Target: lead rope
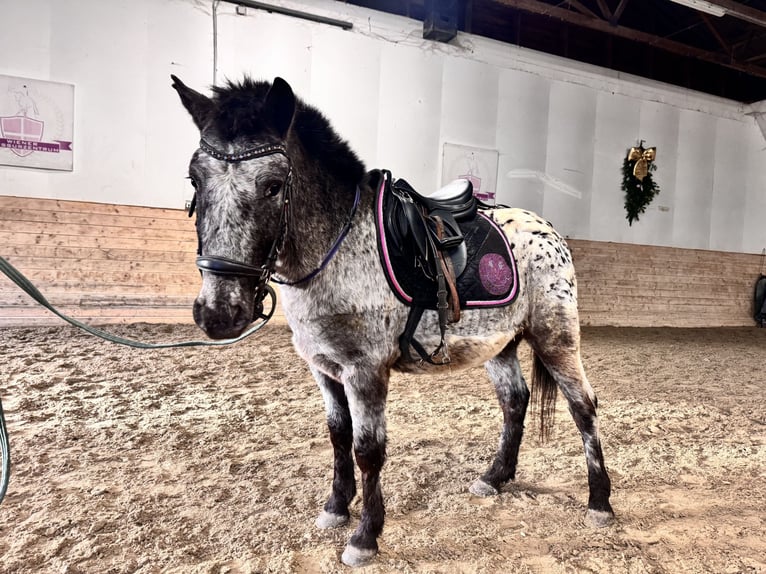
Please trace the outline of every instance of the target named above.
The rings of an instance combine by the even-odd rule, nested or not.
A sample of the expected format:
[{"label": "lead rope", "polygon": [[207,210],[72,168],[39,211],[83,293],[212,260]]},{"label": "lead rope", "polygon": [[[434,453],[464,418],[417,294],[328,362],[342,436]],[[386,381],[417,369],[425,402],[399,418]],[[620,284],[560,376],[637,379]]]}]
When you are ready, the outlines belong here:
[{"label": "lead rope", "polygon": [[[230,339],[214,341],[189,341],[158,343],[147,343],[114,335],[81,322],[64,314],[56,309],[44,296],[24,275],[4,258],[0,256],[0,271],[37,302],[51,312],[70,324],[107,341],[135,348],[146,349],[156,349],[203,346],[221,346],[236,343],[253,334],[263,328],[273,315],[276,307],[276,295],[272,287],[266,284],[263,299],[267,293],[271,298],[272,305],[266,314],[259,313],[260,322],[238,337]],[[1,399],[0,400],[0,504],[6,493],[9,481],[11,460],[8,434]]]},{"label": "lead rope", "polygon": [[0,403],[0,487],[0,504],[2,501],[8,488],[10,473],[10,455],[9,440],[1,400]]},{"label": "lead rope", "polygon": [[[88,325],[68,316],[56,309],[32,283],[19,271],[4,258],[0,256],[0,271],[38,303],[65,321],[91,334],[110,342],[140,349],[154,349],[205,346],[223,346],[238,342],[260,330],[272,316],[275,310],[273,305],[267,314],[260,316],[261,322],[257,324],[241,335],[235,338],[214,341],[210,340],[204,341],[199,340],[161,343],[147,343],[115,335]],[[275,298],[274,290],[268,286],[268,293]]]}]

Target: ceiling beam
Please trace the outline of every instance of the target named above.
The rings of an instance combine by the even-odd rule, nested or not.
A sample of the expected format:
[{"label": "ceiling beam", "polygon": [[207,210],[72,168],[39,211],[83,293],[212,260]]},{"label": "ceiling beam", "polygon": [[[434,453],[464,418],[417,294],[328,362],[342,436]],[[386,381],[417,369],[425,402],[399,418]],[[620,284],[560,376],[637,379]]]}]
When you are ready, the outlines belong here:
[{"label": "ceiling beam", "polygon": [[597,3],[604,19],[607,20],[611,20],[612,16],[612,13],[607,5],[605,0],[597,0]]},{"label": "ceiling beam", "polygon": [[711,18],[707,14],[701,13],[700,16],[703,21],[710,32],[722,48],[726,53],[731,55],[733,52],[732,48],[723,38],[715,27]]},{"label": "ceiling beam", "polygon": [[755,44],[753,43],[766,39],[766,30],[760,31],[757,34],[754,29],[748,32],[748,33],[746,38],[733,44],[733,50],[736,51],[743,49],[750,48]]},{"label": "ceiling beam", "polygon": [[616,26],[625,9],[627,5],[630,0],[621,0],[609,21],[611,25]]},{"label": "ceiling beam", "polygon": [[705,0],[709,3],[720,7],[726,9],[726,15],[731,16],[766,28],[766,12],[759,10],[732,0]]},{"label": "ceiling beam", "polygon": [[573,7],[581,13],[594,18],[598,18],[597,14],[596,14],[581,3],[577,0],[567,0],[567,4],[571,5]]},{"label": "ceiling beam", "polygon": [[[679,55],[693,58],[723,66],[762,78],[766,78],[766,68],[736,61],[726,54],[712,52],[640,31],[617,25],[612,25],[606,21],[588,16],[536,0],[495,0],[496,2],[515,9],[548,17],[572,24],[642,43]],[[730,0],[718,0],[718,3],[725,2]]]}]

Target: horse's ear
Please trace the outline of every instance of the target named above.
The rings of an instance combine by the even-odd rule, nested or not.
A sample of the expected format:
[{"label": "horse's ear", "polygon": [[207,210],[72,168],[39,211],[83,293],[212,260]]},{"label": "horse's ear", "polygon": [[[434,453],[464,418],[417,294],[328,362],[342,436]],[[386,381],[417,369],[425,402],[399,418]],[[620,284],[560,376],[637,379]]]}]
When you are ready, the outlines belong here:
[{"label": "horse's ear", "polygon": [[281,137],[285,136],[291,124],[295,110],[296,100],[292,90],[288,83],[280,77],[276,77],[267,95],[263,110],[264,114],[271,119],[273,125]]},{"label": "horse's ear", "polygon": [[206,96],[188,87],[178,78],[174,75],[170,75],[173,82],[172,87],[177,91],[184,106],[192,117],[194,122],[198,129],[202,130],[210,111],[214,105],[212,100]]}]

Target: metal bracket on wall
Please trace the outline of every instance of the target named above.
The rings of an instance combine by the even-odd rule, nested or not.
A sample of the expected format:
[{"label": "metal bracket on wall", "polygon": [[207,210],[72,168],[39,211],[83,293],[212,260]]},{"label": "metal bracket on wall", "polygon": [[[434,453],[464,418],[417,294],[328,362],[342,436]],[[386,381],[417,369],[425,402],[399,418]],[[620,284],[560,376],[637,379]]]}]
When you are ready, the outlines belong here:
[{"label": "metal bracket on wall", "polygon": [[296,10],[279,6],[266,4],[252,0],[222,0],[228,3],[237,5],[237,13],[242,14],[239,10],[240,7],[244,7],[264,10],[271,13],[275,13],[285,15],[338,27],[347,30],[353,28],[353,23]]}]

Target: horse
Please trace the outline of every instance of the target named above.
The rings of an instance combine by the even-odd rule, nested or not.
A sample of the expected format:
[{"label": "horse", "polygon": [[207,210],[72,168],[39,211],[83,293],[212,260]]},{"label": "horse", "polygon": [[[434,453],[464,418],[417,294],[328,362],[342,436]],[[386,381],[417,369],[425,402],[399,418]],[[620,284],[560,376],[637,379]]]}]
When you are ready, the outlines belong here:
[{"label": "horse", "polygon": [[[173,86],[202,136],[189,164],[189,177],[195,192],[201,289],[193,305],[194,321],[213,340],[236,336],[261,315],[271,278],[279,281],[284,315],[291,329],[294,348],[307,365],[322,393],[334,456],[334,472],[329,496],[315,523],[321,529],[344,527],[350,522],[349,505],[357,494],[354,460],[360,471],[362,509],[359,522],[342,552],[341,561],[350,566],[366,565],[376,557],[385,514],[380,475],[386,456],[386,404],[390,372],[433,373],[445,367],[402,352],[397,340],[406,326],[409,308],[389,289],[379,257],[374,215],[377,180],[321,112],[296,96],[286,80],[258,81],[248,78],[212,88],[212,96],[203,95],[172,76]],[[563,394],[583,442],[588,474],[589,496],[586,517],[593,526],[604,527],[615,521],[610,501],[611,485],[602,454],[597,415],[597,399],[581,364],[576,277],[568,245],[547,221],[528,211],[508,208],[491,213],[507,238],[516,260],[519,293],[512,305],[464,311],[461,320],[449,327],[446,338],[452,370],[484,365],[504,415],[499,444],[491,466],[469,486],[470,494],[493,497],[514,477],[530,394],[516,354],[519,343],[525,339],[533,350],[532,397],[538,396],[541,430],[548,427],[557,389]],[[439,343],[437,312],[429,309],[425,311],[415,333],[425,347]]]}]

